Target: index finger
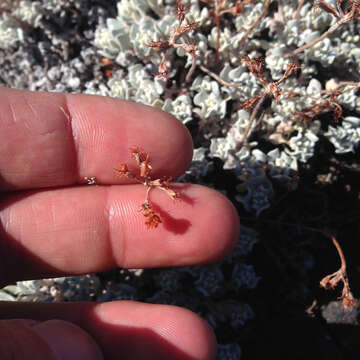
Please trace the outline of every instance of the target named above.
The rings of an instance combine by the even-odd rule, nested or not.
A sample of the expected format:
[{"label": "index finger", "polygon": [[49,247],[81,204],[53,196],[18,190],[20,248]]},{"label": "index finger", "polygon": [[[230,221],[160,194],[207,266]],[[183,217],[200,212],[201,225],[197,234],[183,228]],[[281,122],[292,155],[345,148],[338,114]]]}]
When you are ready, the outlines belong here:
[{"label": "index finger", "polygon": [[13,190],[70,185],[84,182],[84,177],[96,177],[98,183],[107,184],[118,182],[112,170],[122,163],[130,162],[129,148],[136,146],[143,148],[157,164],[154,176],[165,175],[178,176],[188,167],[192,156],[192,139],[186,128],[177,120],[169,114],[151,107],[117,99],[91,95],[81,95],[50,93],[41,93],[0,88],[0,190]]}]

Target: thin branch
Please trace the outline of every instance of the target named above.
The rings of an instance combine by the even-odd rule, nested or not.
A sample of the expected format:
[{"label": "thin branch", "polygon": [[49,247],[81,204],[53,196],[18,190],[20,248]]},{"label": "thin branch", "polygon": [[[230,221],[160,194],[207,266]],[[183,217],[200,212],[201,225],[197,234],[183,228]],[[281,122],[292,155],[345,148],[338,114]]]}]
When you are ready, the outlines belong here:
[{"label": "thin branch", "polygon": [[227,82],[222,79],[217,75],[213,72],[208,69],[204,66],[203,65],[199,65],[199,67],[202,71],[206,73],[221,84],[221,85],[229,87],[239,87],[244,86],[244,83],[231,83]]},{"label": "thin branch", "polygon": [[299,17],[299,15],[302,8],[305,2],[305,0],[300,0],[299,4],[295,13],[293,17],[296,21]]},{"label": "thin branch", "polygon": [[272,0],[266,0],[263,9],[261,13],[258,17],[250,27],[245,33],[240,40],[238,46],[239,44],[239,46],[243,44],[248,36],[258,24],[265,15],[270,5],[271,1]]},{"label": "thin branch", "polygon": [[188,83],[192,82],[191,81],[191,79],[196,67],[196,58],[194,54],[192,57],[192,64],[185,78],[185,82]]},{"label": "thin branch", "polygon": [[302,46],[294,51],[290,53],[285,55],[285,58],[288,58],[293,57],[307,49],[313,46],[331,34],[344,24],[344,22],[343,21],[339,21],[331,27],[325,32],[317,38],[310,42]]},{"label": "thin branch", "polygon": [[285,55],[285,58],[288,58],[293,57],[307,49],[313,46],[325,38],[333,33],[339,28],[346,23],[354,19],[355,18],[360,16],[360,11],[357,4],[354,2],[351,9],[345,14],[340,12],[341,8],[342,7],[338,7],[339,14],[341,15],[340,20],[328,29],[328,30],[312,41],[302,46],[294,51],[290,53]]},{"label": "thin branch", "polygon": [[258,100],[251,114],[249,121],[249,123],[243,135],[241,140],[236,144],[235,152],[236,150],[236,152],[240,150],[247,140],[247,139],[250,134],[251,129],[258,113],[265,100],[267,94],[263,94]]}]

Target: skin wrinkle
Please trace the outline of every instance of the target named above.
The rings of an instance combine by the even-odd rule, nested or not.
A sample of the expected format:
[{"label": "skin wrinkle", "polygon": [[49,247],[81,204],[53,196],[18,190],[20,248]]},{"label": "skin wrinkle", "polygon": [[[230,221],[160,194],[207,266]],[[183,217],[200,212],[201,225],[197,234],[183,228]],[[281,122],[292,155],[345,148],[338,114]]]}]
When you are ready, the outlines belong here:
[{"label": "skin wrinkle", "polygon": [[11,102],[9,102],[10,112],[12,114],[11,118],[12,118],[14,123],[15,123],[19,122],[17,120],[16,112],[14,107]]},{"label": "skin wrinkle", "polygon": [[[21,115],[23,118],[23,124],[20,125],[23,126],[32,134],[36,136],[43,135],[50,135],[57,132],[59,129],[55,127],[48,128],[48,123],[44,126],[44,123],[42,123],[43,126],[40,128],[36,125],[36,132],[34,132],[34,124],[38,125],[41,124],[38,120],[39,116],[38,112],[33,105],[28,99],[28,94],[21,94],[21,98],[23,99],[23,102],[30,111],[22,111]],[[16,111],[9,99],[10,104],[14,109],[14,114],[16,117]],[[16,118],[14,123],[18,122]],[[45,129],[42,128],[45,127]]]},{"label": "skin wrinkle", "polygon": [[[70,114],[72,127],[72,133],[76,151],[77,159],[77,182],[82,183],[84,176],[101,178],[101,174],[96,173],[97,169],[92,168],[98,162],[99,156],[102,152],[108,152],[108,141],[107,136],[111,136],[111,133],[105,132],[101,122],[93,119],[95,118],[91,110],[82,106],[78,106],[76,101],[74,101],[74,95],[71,97],[65,95],[68,112]],[[106,126],[105,122],[102,123]]]},{"label": "skin wrinkle", "polygon": [[[9,178],[14,178],[14,183],[10,181],[8,186],[17,188],[23,186],[24,179],[28,177],[28,182],[25,186],[32,187],[32,182],[39,182],[41,188],[41,182],[48,184],[53,182],[56,187],[57,182],[56,179],[62,177],[58,172],[59,168],[65,167],[67,171],[63,173],[65,178],[71,173],[70,183],[78,179],[78,175],[72,170],[77,168],[74,165],[76,155],[71,145],[73,141],[73,137],[69,120],[65,117],[66,121],[56,113],[58,109],[54,108],[51,101],[42,100],[39,96],[31,93],[19,93],[19,91],[11,90],[9,95],[5,93],[2,102],[8,109],[7,114],[1,117],[2,124],[4,125],[8,134],[15,140],[6,144],[10,153],[14,153],[11,163],[7,167],[7,163],[3,161],[0,166],[4,168],[2,172],[3,178],[5,185]],[[59,148],[65,141],[67,150],[60,162],[52,163],[51,161],[52,154],[59,155]],[[33,158],[42,146],[44,150],[42,158],[38,158],[36,165],[32,164]],[[39,169],[42,173],[47,166],[47,172],[41,175],[41,180],[37,180],[36,170]],[[65,100],[65,96],[59,96],[59,104],[64,104]],[[6,149],[2,148],[0,153],[6,153]],[[17,143],[21,144],[18,151],[16,145]],[[31,151],[33,146],[36,151]],[[52,143],[55,145],[49,147]]]},{"label": "skin wrinkle", "polygon": [[[118,227],[120,227],[122,236],[121,251],[121,259],[122,260],[118,261],[119,266],[124,267],[122,268],[127,268],[127,239],[126,232],[124,231],[126,227],[131,228],[131,226],[130,226],[133,222],[133,217],[132,215],[128,216],[126,215],[131,211],[131,207],[130,202],[121,202],[123,203],[117,205],[118,211],[118,217],[119,223]],[[126,226],[124,222],[126,218],[128,222]]]},{"label": "skin wrinkle", "polygon": [[112,186],[107,188],[105,204],[104,205],[104,215],[106,218],[106,234],[109,244],[110,252],[113,264],[117,264],[118,266],[122,265],[125,255],[125,248],[126,248],[124,236],[122,231],[118,231],[118,237],[120,237],[120,243],[122,244],[122,248],[121,257],[122,261],[118,261],[118,258],[115,252],[115,248],[113,243],[114,239],[112,228],[113,219],[116,218],[116,209],[113,205],[115,204],[111,200]]},{"label": "skin wrinkle", "polygon": [[[74,172],[77,176],[79,181],[79,148],[74,129],[72,108],[69,101],[68,96],[68,94],[64,94],[63,99],[64,97],[63,107],[64,113],[64,116],[66,120],[66,128],[69,130],[72,141],[73,148],[74,154],[73,159],[75,159],[74,164],[73,162]],[[68,114],[68,116],[65,115],[66,114]]]},{"label": "skin wrinkle", "polygon": [[[26,104],[30,109],[33,115],[35,120],[38,119],[39,115],[38,117],[38,112],[35,110],[33,106],[29,101],[27,96],[24,96],[24,101]],[[48,134],[54,132],[54,130],[52,131],[47,131],[46,134]],[[46,133],[40,133],[40,135],[44,135]],[[26,122],[25,123],[26,125]]]},{"label": "skin wrinkle", "polygon": [[54,204],[54,201],[51,201],[50,207],[51,219],[51,220],[53,224],[54,231],[58,230],[57,229],[56,218],[56,208],[55,210],[56,204]]}]

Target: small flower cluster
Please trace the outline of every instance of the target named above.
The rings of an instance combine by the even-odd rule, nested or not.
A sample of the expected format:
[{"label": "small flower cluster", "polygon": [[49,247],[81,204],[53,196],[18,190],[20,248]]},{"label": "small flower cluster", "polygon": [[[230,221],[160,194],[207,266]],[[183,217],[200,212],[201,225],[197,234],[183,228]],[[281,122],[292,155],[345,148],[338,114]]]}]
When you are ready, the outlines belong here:
[{"label": "small flower cluster", "polygon": [[342,250],[339,243],[334,236],[330,236],[333,243],[336,248],[339,255],[341,261],[341,265],[340,269],[333,273],[324,277],[320,282],[320,286],[326,290],[332,290],[336,288],[339,283],[343,283],[342,295],[338,298],[342,300],[344,309],[346,311],[352,308],[357,305],[357,303],[350,289],[347,273],[346,266],[346,261]]},{"label": "small flower cluster", "polygon": [[161,77],[167,79],[169,75],[169,71],[166,64],[166,51],[172,48],[177,49],[181,48],[192,57],[192,66],[187,75],[187,81],[190,78],[195,66],[196,53],[197,47],[194,42],[190,44],[186,43],[179,43],[178,40],[186,35],[190,31],[196,29],[198,25],[196,22],[188,22],[184,25],[185,15],[187,10],[187,6],[182,4],[181,0],[177,0],[176,15],[178,22],[178,28],[170,30],[170,35],[168,39],[162,40],[152,40],[146,45],[150,47],[157,51],[162,51],[162,58],[160,63],[158,67],[158,72],[155,76]]},{"label": "small flower cluster", "polygon": [[137,147],[130,150],[133,158],[136,162],[140,170],[140,174],[138,176],[128,169],[127,164],[121,164],[120,169],[114,169],[115,174],[121,177],[126,177],[134,180],[142,184],[146,187],[146,196],[145,200],[142,204],[140,210],[145,218],[145,223],[148,228],[155,228],[162,222],[162,218],[160,214],[154,210],[149,198],[149,194],[152,188],[157,188],[166,192],[170,198],[174,200],[179,198],[179,194],[168,186],[172,180],[171,176],[153,180],[150,175],[152,167],[149,155]]}]

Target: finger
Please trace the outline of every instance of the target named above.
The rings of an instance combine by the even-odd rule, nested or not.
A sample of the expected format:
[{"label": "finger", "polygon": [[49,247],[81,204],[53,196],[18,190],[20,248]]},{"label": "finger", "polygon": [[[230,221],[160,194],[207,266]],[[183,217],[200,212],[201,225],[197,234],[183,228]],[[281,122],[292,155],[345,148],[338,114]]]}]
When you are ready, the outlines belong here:
[{"label": "finger", "polygon": [[163,221],[156,229],[148,229],[145,225],[145,219],[139,210],[140,206],[144,201],[145,189],[143,185],[93,186],[55,189],[8,196],[0,201],[0,220],[3,230],[0,236],[0,252],[4,256],[0,263],[1,279],[10,281],[103,271],[116,266],[128,268],[138,268],[188,265],[215,261],[224,256],[232,249],[238,236],[239,229],[238,216],[233,206],[223,195],[207,187],[179,183],[176,190],[180,192],[180,199],[175,201],[159,190],[154,190],[149,194],[155,210],[161,214]]},{"label": "finger", "polygon": [[100,347],[104,355],[105,360],[113,360],[121,358],[129,360],[163,359],[170,360],[197,360],[214,359],[215,351],[215,338],[209,326],[199,317],[188,310],[174,306],[147,304],[137,302],[121,301],[106,303],[56,303],[7,303],[0,305],[0,317],[6,318],[10,315],[23,318],[32,318],[38,320],[47,320],[55,318],[70,321],[81,327],[90,334]]},{"label": "finger", "polygon": [[32,354],[36,353],[39,360],[57,360],[49,345],[37,334],[32,331],[31,325],[35,322],[23,320],[10,320],[8,321],[0,321],[0,355],[1,359],[25,360],[28,359],[29,351]]},{"label": "finger", "polygon": [[60,360],[64,359],[71,360],[102,360],[103,358],[99,347],[88,333],[81,328],[69,322],[58,320],[51,320],[43,322],[39,322],[31,320],[18,319],[16,320],[4,320],[0,321],[0,348],[0,359],[26,360],[32,358],[36,354],[36,360]]},{"label": "finger", "polygon": [[98,183],[104,184],[119,183],[119,179],[114,176],[113,169],[126,162],[132,164],[128,148],[139,146],[150,155],[154,168],[154,175],[169,175],[176,177],[182,173],[190,163],[192,155],[192,139],[186,128],[171,115],[151,107],[121,100],[97,96],[31,92],[0,88],[0,189],[23,189],[69,185],[84,182],[84,177],[96,177]]}]

